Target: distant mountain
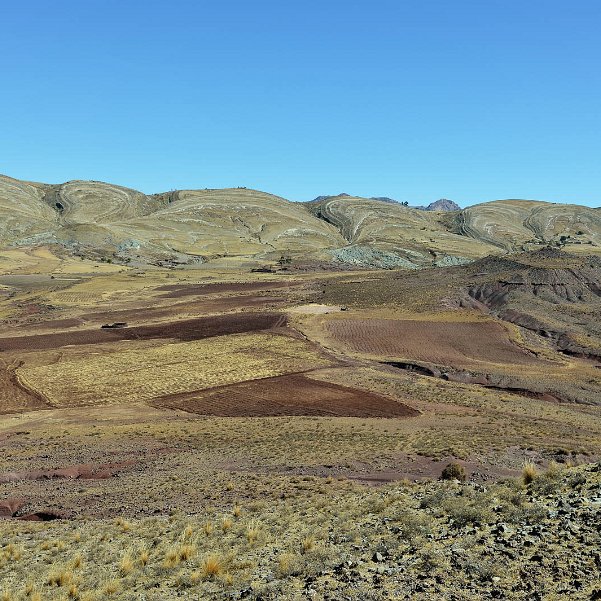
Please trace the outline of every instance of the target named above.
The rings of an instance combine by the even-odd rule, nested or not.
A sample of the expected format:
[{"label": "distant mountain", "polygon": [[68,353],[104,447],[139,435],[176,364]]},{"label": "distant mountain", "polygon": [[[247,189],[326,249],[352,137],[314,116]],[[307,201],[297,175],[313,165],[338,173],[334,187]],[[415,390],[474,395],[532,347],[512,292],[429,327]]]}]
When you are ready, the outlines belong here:
[{"label": "distant mountain", "polygon": [[318,202],[326,200],[332,198],[341,198],[348,197],[348,198],[352,197],[352,196],[346,193],[339,193],[341,194],[331,195],[321,195],[308,202]]},{"label": "distant mountain", "polygon": [[461,207],[453,201],[448,199],[443,198],[429,204],[424,210],[431,211],[460,211]]},{"label": "distant mountain", "polygon": [[345,193],[334,196],[322,196],[308,203],[293,202],[264,192],[243,188],[215,190],[181,190],[149,195],[123,187],[95,181],[72,181],[61,184],[27,182],[0,175],[0,248],[50,246],[73,255],[124,263],[188,263],[209,261],[222,257],[237,257],[241,260],[274,261],[285,255],[309,261],[346,263],[350,265],[417,268],[435,265],[453,265],[491,255],[538,248],[549,245],[562,246],[581,253],[601,253],[601,210],[583,206],[524,200],[502,200],[484,203],[461,210],[451,201],[442,199],[420,210],[384,197],[376,199],[354,197]]},{"label": "distant mountain", "polygon": [[[428,206],[419,206],[411,207],[419,210],[434,211],[442,211],[447,212],[456,211],[460,211],[461,207],[453,201],[448,199],[443,198],[429,204]],[[309,202],[318,202],[335,198],[353,198],[353,196],[346,193],[342,193],[335,195],[321,195]],[[410,204],[406,201],[401,201],[388,197],[369,197],[369,199],[392,204],[399,204],[403,206],[407,206]]]}]

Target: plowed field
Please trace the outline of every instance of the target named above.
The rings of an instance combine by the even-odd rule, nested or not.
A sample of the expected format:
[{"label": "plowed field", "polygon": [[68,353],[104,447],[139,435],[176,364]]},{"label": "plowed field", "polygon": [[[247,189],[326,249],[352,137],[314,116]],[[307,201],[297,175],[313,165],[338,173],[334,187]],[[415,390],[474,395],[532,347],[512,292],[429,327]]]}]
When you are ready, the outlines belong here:
[{"label": "plowed field", "polygon": [[384,417],[409,417],[419,414],[414,409],[381,395],[331,383],[315,380],[301,374],[294,374],[221,387],[198,393],[171,395],[166,396],[153,402],[154,406],[178,409],[201,415],[232,416],[280,416],[284,415],[327,416]]},{"label": "plowed field", "polygon": [[169,298],[177,298],[187,296],[212,294],[245,292],[263,290],[272,290],[280,288],[288,288],[302,285],[302,283],[289,282],[285,281],[278,282],[272,281],[264,282],[229,282],[219,283],[219,282],[199,284],[173,284],[160,286],[156,290],[164,293],[161,296]]},{"label": "plowed field", "polygon": [[327,329],[331,337],[351,350],[375,356],[427,362],[442,365],[466,367],[488,364],[533,365],[544,365],[542,361],[512,342],[506,329],[496,322],[445,322],[413,320],[361,319],[336,319],[327,323]]},{"label": "plowed field", "polygon": [[95,344],[123,340],[142,340],[168,338],[189,341],[224,335],[262,330],[285,325],[286,319],[284,315],[276,313],[252,313],[248,312],[199,318],[118,329],[93,329],[28,336],[0,337],[0,351],[33,350],[53,349],[69,345]]}]

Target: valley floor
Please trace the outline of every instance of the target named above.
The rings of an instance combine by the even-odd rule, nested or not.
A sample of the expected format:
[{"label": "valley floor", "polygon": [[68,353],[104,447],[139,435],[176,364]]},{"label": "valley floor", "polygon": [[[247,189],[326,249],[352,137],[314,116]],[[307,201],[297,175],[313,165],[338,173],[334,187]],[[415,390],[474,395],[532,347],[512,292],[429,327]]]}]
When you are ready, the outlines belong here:
[{"label": "valley floor", "polygon": [[[0,589],[4,599],[411,599],[600,599],[601,437],[601,378],[594,348],[579,333],[577,323],[590,318],[597,305],[575,302],[570,308],[576,334],[569,350],[588,343],[589,353],[564,352],[557,341],[484,309],[460,303],[478,272],[462,267],[419,272],[323,271],[251,272],[238,265],[175,270],[108,265],[56,257],[37,251],[8,255],[0,274],[0,533]],[[448,463],[458,463],[467,474],[466,482],[437,480]]]}]

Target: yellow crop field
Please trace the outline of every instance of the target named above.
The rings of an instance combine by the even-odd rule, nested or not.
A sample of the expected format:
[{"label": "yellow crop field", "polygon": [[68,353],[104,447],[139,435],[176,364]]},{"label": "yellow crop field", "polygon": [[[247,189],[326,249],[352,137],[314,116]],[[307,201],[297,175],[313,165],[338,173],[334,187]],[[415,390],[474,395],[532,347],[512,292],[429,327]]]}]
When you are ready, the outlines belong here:
[{"label": "yellow crop field", "polygon": [[50,403],[57,407],[137,402],[171,394],[215,387],[254,379],[276,376],[333,364],[317,350],[302,340],[279,335],[261,334],[241,334],[187,342],[164,344],[141,352],[137,349],[90,356],[48,365],[33,367],[23,367],[18,370],[18,376],[23,383],[44,395]]}]

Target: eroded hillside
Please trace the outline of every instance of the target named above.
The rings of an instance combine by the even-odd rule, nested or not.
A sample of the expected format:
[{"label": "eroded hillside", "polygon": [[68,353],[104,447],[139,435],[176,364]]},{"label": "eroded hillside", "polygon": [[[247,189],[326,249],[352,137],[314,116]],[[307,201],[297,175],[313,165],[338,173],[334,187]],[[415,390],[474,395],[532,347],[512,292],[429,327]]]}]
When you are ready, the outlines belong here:
[{"label": "eroded hillside", "polygon": [[601,214],[599,210],[581,206],[517,200],[496,201],[477,205],[460,211],[424,211],[394,202],[343,195],[323,198],[307,203],[295,203],[274,195],[244,188],[216,190],[188,190],[149,195],[123,187],[95,181],[75,181],[54,185],[21,181],[0,175],[0,246],[5,247],[57,245],[68,253],[90,258],[123,262],[158,263],[168,261],[182,264],[204,262],[223,257],[237,257],[254,261],[274,261],[283,256],[319,263],[389,268],[457,265],[490,255],[531,249],[551,244],[593,253],[601,249]]}]

